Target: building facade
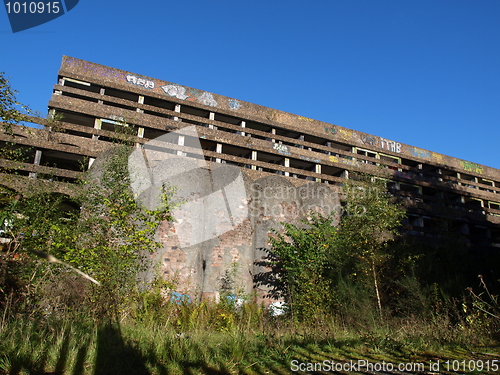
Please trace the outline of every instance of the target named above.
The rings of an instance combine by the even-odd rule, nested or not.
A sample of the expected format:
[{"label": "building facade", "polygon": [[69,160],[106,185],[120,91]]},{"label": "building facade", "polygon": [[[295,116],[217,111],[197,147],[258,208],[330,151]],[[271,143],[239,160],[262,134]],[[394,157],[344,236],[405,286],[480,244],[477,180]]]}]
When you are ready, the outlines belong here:
[{"label": "building facade", "polygon": [[[3,159],[0,163],[4,183],[14,188],[27,182],[43,184],[44,176],[51,176],[51,182],[60,192],[70,192],[66,186],[79,177],[83,168],[89,168],[97,157],[109,147],[118,127],[126,127],[133,135],[136,146],[140,148],[159,137],[191,126],[195,129],[209,169],[234,166],[242,168],[247,189],[256,181],[261,188],[270,184],[299,189],[304,186],[324,186],[333,191],[355,172],[366,172],[387,180],[388,190],[407,201],[408,216],[404,224],[405,232],[431,242],[444,229],[459,234],[469,246],[482,254],[500,252],[500,170],[376,136],[208,92],[64,56],[49,106],[50,113],[63,116],[57,127],[41,120],[44,129],[14,128],[14,137],[3,134],[0,139],[4,143],[14,141],[18,147],[29,148],[27,160],[14,165],[21,176],[6,179],[8,168],[14,168],[13,162]],[[257,271],[251,264],[262,255],[256,250],[266,246],[268,230],[279,222],[279,215],[264,225],[257,215],[233,231],[231,236],[222,235],[206,249],[184,249],[164,238],[165,249],[161,256],[165,274],[183,273],[184,284],[208,294],[216,293],[217,281],[223,279],[229,263],[245,258],[244,278],[248,284]],[[220,269],[209,277],[211,284],[204,286],[202,281],[193,282],[192,275],[206,273],[207,262]],[[176,145],[189,147],[189,137],[178,136]],[[235,251],[235,243],[252,250]],[[164,227],[165,234],[173,229]],[[295,201],[287,198],[290,205]]]}]

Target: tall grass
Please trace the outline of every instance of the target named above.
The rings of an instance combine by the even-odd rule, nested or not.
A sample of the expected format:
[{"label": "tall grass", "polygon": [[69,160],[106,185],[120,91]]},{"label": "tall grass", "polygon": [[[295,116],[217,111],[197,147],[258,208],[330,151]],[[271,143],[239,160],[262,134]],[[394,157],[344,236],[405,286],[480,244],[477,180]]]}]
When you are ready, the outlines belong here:
[{"label": "tall grass", "polygon": [[182,304],[166,303],[148,311],[114,320],[96,320],[82,314],[68,314],[64,317],[40,317],[36,319],[16,314],[9,314],[0,328],[0,373],[11,374],[122,374],[287,374],[292,360],[310,361],[362,359],[385,360],[395,363],[417,358],[423,361],[445,350],[463,354],[481,345],[484,353],[494,349],[483,347],[497,345],[493,338],[462,322],[453,320],[452,314],[439,314],[430,319],[411,317],[387,318],[384,322],[372,323],[368,329],[357,324],[347,324],[346,317],[332,315],[308,324],[301,324],[285,317],[271,317],[260,305],[248,304],[237,310],[232,304],[203,302],[199,304]]}]

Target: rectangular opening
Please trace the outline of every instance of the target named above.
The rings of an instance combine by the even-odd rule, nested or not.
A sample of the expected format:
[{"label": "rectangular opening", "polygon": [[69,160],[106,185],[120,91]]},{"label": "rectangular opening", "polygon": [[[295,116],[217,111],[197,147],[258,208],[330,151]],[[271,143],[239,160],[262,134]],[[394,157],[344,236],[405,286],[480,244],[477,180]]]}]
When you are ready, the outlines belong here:
[{"label": "rectangular opening", "polygon": [[469,197],[465,197],[465,203],[470,206],[472,206],[476,208],[482,208],[483,206],[483,202],[481,199]]},{"label": "rectangular opening", "polygon": [[87,82],[80,81],[65,77],[64,78],[64,86],[83,90],[86,91],[95,93],[99,93],[100,91],[100,87]]},{"label": "rectangular opening", "polygon": [[380,153],[380,160],[385,162],[389,162],[399,164],[401,163],[401,159],[398,157],[393,156],[389,155],[383,154]]},{"label": "rectangular opening", "polygon": [[109,106],[113,107],[118,108],[135,111],[136,110],[135,107],[130,106],[118,103],[111,102],[105,101],[104,100],[103,104]]},{"label": "rectangular opening", "polygon": [[151,97],[145,95],[144,100],[144,104],[147,105],[156,107],[173,111],[175,110],[175,103],[169,101]]},{"label": "rectangular opening", "polygon": [[57,110],[56,115],[62,115],[61,121],[63,122],[67,122],[73,124],[80,125],[88,127],[94,127],[95,119],[94,117],[83,114],[73,112],[65,111],[58,111]]},{"label": "rectangular opening", "polygon": [[421,194],[421,188],[420,186],[403,183],[401,181],[400,186],[400,190],[403,191],[408,192],[412,194],[418,195]]},{"label": "rectangular opening", "polygon": [[216,113],[214,119],[217,121],[223,122],[235,125],[241,125],[242,119],[232,116]]},{"label": "rectangular opening", "polygon": [[72,154],[64,152],[52,150],[42,150],[42,155],[40,165],[57,168],[76,171],[81,171],[85,169],[86,164],[86,158],[82,155]]},{"label": "rectangular opening", "polygon": [[375,158],[377,157],[377,153],[375,152],[363,149],[356,148],[356,154],[361,155],[368,157]]},{"label": "rectangular opening", "polygon": [[[210,112],[206,110],[186,105],[182,104],[184,105],[181,105],[181,113],[184,113],[198,117],[209,118]],[[174,108],[175,110],[175,106],[174,104]]]},{"label": "rectangular opening", "polygon": [[492,209],[500,210],[500,203],[494,202],[489,201],[488,203],[488,207]]},{"label": "rectangular opening", "polygon": [[98,101],[98,99],[92,98],[77,94],[63,91],[61,94],[63,96],[74,98],[82,100],[89,102],[97,103]]},{"label": "rectangular opening", "polygon": [[139,95],[135,93],[130,92],[116,89],[112,88],[105,88],[105,95],[114,97],[131,101],[136,102],[138,102],[139,98]]}]

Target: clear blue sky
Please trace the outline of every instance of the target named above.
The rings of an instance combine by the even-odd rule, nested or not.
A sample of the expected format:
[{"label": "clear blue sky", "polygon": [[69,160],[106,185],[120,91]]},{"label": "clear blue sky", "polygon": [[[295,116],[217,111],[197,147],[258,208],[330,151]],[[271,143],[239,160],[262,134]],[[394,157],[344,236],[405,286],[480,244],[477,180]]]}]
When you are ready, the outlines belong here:
[{"label": "clear blue sky", "polygon": [[81,0],[74,9],[60,18],[32,29],[12,34],[5,9],[0,7],[1,70],[10,78],[20,101],[44,113],[57,77],[62,55],[67,55],[320,120],[482,164],[499,168],[500,116],[500,0],[419,0],[347,1],[327,0],[175,1]]}]

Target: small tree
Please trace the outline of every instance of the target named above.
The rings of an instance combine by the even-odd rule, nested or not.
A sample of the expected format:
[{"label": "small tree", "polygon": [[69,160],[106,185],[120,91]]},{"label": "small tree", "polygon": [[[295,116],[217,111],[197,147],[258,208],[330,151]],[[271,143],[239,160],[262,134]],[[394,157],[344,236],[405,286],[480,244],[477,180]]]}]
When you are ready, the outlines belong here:
[{"label": "small tree", "polygon": [[[303,228],[287,223],[283,223],[285,230],[283,235],[274,230],[274,235],[270,239],[272,247],[271,254],[271,264],[273,271],[277,272],[276,278],[280,283],[274,287],[280,289],[281,293],[289,307],[291,314],[299,320],[313,320],[329,310],[329,296],[331,282],[327,275],[329,267],[329,253],[336,240],[336,230],[333,226],[333,216],[322,216],[318,214],[312,214],[309,219],[303,221]],[[274,293],[279,297],[280,293]]]},{"label": "small tree", "polygon": [[382,316],[382,303],[379,270],[390,257],[388,245],[397,234],[397,230],[405,214],[403,208],[387,193],[384,181],[371,176],[360,175],[354,180],[347,180],[343,187],[345,209],[339,225],[335,228],[333,216],[311,215],[301,228],[292,224],[283,223],[285,230],[283,234],[276,232],[270,240],[272,245],[270,266],[275,275],[273,297],[284,297],[294,315],[303,320],[312,318],[332,305],[332,297],[335,293],[335,280],[340,276],[364,275],[372,284],[380,316]]},{"label": "small tree", "polygon": [[371,175],[356,175],[356,180],[347,180],[343,187],[345,199],[345,214],[341,220],[338,236],[338,247],[341,251],[342,256],[354,258],[357,264],[357,271],[368,276],[372,281],[380,317],[382,317],[382,301],[380,289],[380,278],[378,270],[386,262],[390,255],[387,251],[388,245],[398,234],[397,229],[405,215],[404,210],[387,191],[384,180],[378,179]]},{"label": "small tree", "polygon": [[5,73],[0,72],[0,118],[3,123],[2,124],[3,130],[8,133],[12,133],[12,125],[17,124],[25,120],[28,111],[28,107],[22,105],[17,101],[16,96],[17,91],[11,88],[9,80],[5,77]]}]

